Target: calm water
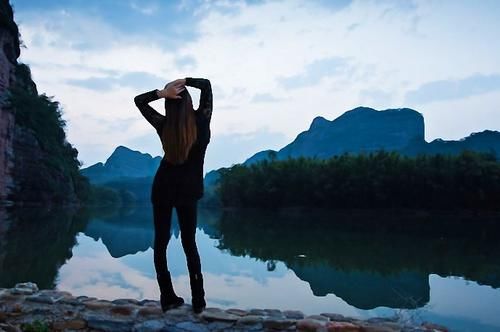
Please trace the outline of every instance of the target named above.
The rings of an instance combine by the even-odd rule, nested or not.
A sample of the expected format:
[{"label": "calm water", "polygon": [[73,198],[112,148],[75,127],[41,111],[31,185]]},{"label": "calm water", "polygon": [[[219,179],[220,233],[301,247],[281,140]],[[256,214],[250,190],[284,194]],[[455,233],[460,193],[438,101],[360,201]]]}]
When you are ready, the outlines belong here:
[{"label": "calm water", "polygon": [[[196,236],[204,275],[207,305],[220,307],[298,309],[307,314],[333,312],[360,317],[399,315],[403,319],[428,320],[443,324],[457,331],[500,331],[500,220],[498,216],[482,216],[370,211],[366,212],[296,211],[225,211],[200,209]],[[109,299],[119,298],[158,299],[159,294],[153,263],[153,230],[151,205],[117,210],[87,210],[76,213],[64,210],[48,212],[41,209],[25,208],[0,215],[0,287],[13,287],[17,282],[34,281],[42,288],[55,288],[72,292],[75,296],[86,295]],[[185,256],[181,246],[177,217],[174,212],[171,237],[167,252],[168,263],[177,293],[190,303],[190,293]]]}]

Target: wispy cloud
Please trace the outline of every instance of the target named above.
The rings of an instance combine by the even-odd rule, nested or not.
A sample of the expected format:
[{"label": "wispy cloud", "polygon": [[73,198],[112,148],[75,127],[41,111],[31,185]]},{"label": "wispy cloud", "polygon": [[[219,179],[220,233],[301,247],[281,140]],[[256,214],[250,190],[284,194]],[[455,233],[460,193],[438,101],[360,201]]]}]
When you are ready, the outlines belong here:
[{"label": "wispy cloud", "polygon": [[[115,76],[91,77],[84,79],[68,79],[66,82],[73,85],[104,92],[117,86],[128,87],[140,90],[146,87],[163,87],[166,83],[166,79],[146,72],[130,72]],[[174,78],[171,78],[172,81]]]},{"label": "wispy cloud", "polygon": [[406,103],[423,104],[438,101],[460,99],[493,91],[500,90],[500,74],[492,74],[488,75],[476,74],[465,78],[456,80],[441,80],[425,83],[417,89],[408,92],[406,96]]},{"label": "wispy cloud", "polygon": [[334,75],[346,73],[349,66],[347,59],[339,57],[331,57],[329,58],[319,59],[305,66],[304,70],[300,74],[288,77],[280,78],[279,80],[282,85],[286,88],[292,89],[299,88],[306,86],[315,85],[319,84],[322,78]]},{"label": "wispy cloud", "polygon": [[134,1],[133,0],[130,4],[131,8],[145,15],[153,15],[158,12],[159,6],[157,3],[151,3],[147,4],[143,1],[139,4]]},{"label": "wispy cloud", "polygon": [[251,101],[254,102],[258,103],[265,102],[278,102],[283,100],[283,98],[277,97],[269,93],[258,93],[253,96]]}]

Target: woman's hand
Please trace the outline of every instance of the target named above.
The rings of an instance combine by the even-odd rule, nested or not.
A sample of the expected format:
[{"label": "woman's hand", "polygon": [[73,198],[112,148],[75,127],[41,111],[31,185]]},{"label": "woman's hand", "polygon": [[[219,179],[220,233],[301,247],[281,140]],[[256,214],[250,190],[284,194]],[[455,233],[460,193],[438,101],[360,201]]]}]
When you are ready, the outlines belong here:
[{"label": "woman's hand", "polygon": [[182,97],[177,95],[185,89],[185,79],[178,79],[167,84],[164,89],[160,90],[159,89],[158,95],[160,98],[181,99]]}]

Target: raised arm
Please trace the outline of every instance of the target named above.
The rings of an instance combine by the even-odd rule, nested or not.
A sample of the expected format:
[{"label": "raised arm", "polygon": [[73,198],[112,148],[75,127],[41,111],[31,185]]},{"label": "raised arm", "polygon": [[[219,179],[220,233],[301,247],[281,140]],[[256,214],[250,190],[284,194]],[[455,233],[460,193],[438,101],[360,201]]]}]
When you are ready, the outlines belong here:
[{"label": "raised arm", "polygon": [[200,112],[200,110],[209,122],[210,122],[212,114],[213,104],[213,100],[211,84],[209,80],[204,78],[199,78],[185,77],[185,85],[197,88],[201,90],[200,95],[200,99],[199,106],[196,112]]},{"label": "raised arm", "polygon": [[142,114],[147,121],[158,131],[161,129],[161,124],[166,117],[158,112],[147,103],[159,99],[160,97],[158,94],[159,90],[155,89],[141,94],[134,97],[135,104],[139,109]]}]

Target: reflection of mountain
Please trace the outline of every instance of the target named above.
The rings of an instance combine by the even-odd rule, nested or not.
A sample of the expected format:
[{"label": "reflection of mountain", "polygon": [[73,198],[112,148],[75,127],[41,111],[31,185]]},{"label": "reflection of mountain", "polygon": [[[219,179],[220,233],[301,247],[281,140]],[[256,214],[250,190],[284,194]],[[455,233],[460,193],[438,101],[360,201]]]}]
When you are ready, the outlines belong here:
[{"label": "reflection of mountain", "polygon": [[352,305],[360,309],[371,309],[377,306],[382,306],[394,308],[411,308],[420,307],[424,305],[429,301],[430,289],[427,275],[419,272],[409,271],[402,271],[398,273],[393,273],[385,275],[377,272],[358,270],[345,271],[337,268],[323,265],[315,265],[311,266],[300,264],[292,263],[287,266],[293,270],[300,279],[309,283],[314,295],[319,296],[325,296],[330,293],[332,293],[348,302]]},{"label": "reflection of mountain", "polygon": [[[112,257],[118,258],[127,255],[145,251],[153,247],[154,235],[154,228],[152,210],[152,205],[135,206],[133,210],[126,213],[122,210],[117,210],[106,216],[92,217],[88,223],[87,227],[83,233],[97,241],[100,237]],[[202,228],[206,234],[216,237],[218,232],[213,225],[217,220],[214,216],[213,212],[200,209],[198,217],[198,228]],[[180,232],[176,213],[174,208],[172,215],[171,232],[175,238],[179,238]]]},{"label": "reflection of mountain", "polygon": [[238,256],[248,255],[264,261],[281,260],[301,278],[309,283],[314,294],[323,295],[332,292],[358,308],[374,308],[378,306],[403,307],[424,305],[429,299],[428,275],[434,273],[443,276],[458,276],[497,288],[500,287],[500,264],[498,260],[500,249],[498,216],[489,217],[429,215],[411,215],[376,211],[361,213],[308,211],[304,213],[294,213],[233,210],[225,214],[220,223],[221,238],[218,247]]},{"label": "reflection of mountain", "polygon": [[[8,214],[3,214],[4,218],[8,218],[11,226],[1,239],[0,272],[0,287],[12,287],[19,282],[32,281],[37,283],[40,288],[54,288],[58,270],[66,261],[72,257],[72,249],[75,244],[76,234],[85,228],[86,214],[84,210],[77,211],[71,211],[67,209],[45,211],[39,208],[30,208],[24,207],[19,209],[10,210]],[[1,219],[0,224],[5,223]]]}]

